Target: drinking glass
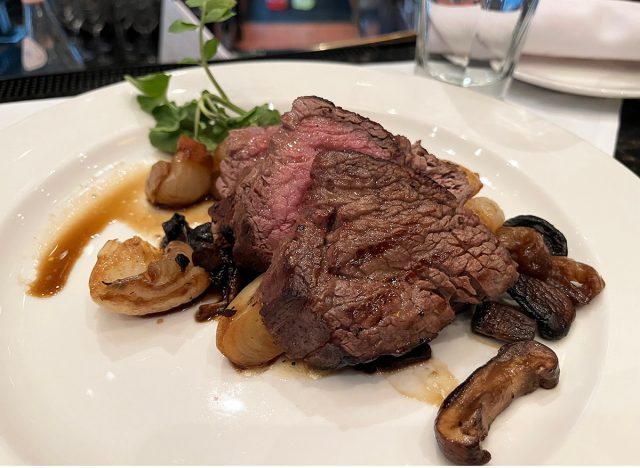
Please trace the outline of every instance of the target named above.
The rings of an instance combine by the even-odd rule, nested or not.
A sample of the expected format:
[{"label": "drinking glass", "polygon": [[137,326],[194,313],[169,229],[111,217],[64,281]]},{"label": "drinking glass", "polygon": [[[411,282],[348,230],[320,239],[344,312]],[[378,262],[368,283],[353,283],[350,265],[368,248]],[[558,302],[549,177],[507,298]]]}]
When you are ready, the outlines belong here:
[{"label": "drinking glass", "polygon": [[416,55],[416,73],[464,87],[471,87],[496,96],[502,96],[510,83],[511,76],[523,44],[527,29],[539,0],[421,0],[418,16]]},{"label": "drinking glass", "polygon": [[159,26],[161,5],[159,0],[137,0],[133,3],[136,11],[132,27],[134,31],[140,35],[136,45],[144,63],[151,64],[157,62],[157,47],[152,40],[152,35]]}]

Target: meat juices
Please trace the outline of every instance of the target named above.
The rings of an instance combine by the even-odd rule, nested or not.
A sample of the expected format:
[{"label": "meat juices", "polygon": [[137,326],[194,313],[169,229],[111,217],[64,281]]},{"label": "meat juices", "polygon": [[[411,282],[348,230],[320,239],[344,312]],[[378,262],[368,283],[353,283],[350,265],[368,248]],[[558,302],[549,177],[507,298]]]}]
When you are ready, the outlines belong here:
[{"label": "meat juices", "polygon": [[[315,97],[302,97],[295,100],[291,111],[282,116],[282,128],[274,134],[263,157],[253,157],[260,152],[251,147],[250,151],[254,156],[248,157],[239,153],[237,157],[243,161],[242,167],[250,167],[241,176],[233,164],[221,167],[221,178],[228,188],[234,179],[238,181],[231,193],[214,208],[213,216],[222,228],[234,232],[234,257],[238,265],[261,272],[268,268],[274,250],[294,228],[304,196],[311,182],[310,177],[311,166],[316,155],[323,151],[355,151],[380,159],[389,160],[418,169],[427,175],[431,175],[458,196],[462,204],[471,193],[466,182],[466,175],[453,164],[439,160],[418,145],[411,146],[410,142],[402,136],[394,136],[378,124],[355,113],[342,109],[323,99]],[[252,167],[249,160],[256,161]]]},{"label": "meat juices", "polygon": [[400,165],[352,152],[325,152],[317,155],[310,171],[310,186],[305,196],[292,238],[281,244],[260,288],[264,304],[261,314],[276,343],[290,358],[301,359],[318,368],[334,368],[366,362],[382,355],[400,355],[431,339],[456,317],[450,302],[479,303],[486,297],[500,295],[517,280],[516,265],[494,235],[447,190],[427,177]]}]

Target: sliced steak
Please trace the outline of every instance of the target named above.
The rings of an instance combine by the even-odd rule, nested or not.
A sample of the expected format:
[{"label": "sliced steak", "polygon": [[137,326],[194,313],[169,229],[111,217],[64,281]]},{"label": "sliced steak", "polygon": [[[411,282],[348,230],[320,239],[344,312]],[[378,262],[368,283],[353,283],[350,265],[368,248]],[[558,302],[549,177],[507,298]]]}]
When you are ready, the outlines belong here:
[{"label": "sliced steak", "polygon": [[293,102],[292,110],[282,116],[282,128],[272,136],[267,154],[255,164],[237,184],[233,193],[213,208],[213,218],[225,229],[230,229],[235,237],[234,258],[239,265],[259,271],[265,271],[270,263],[273,251],[294,226],[303,197],[310,183],[310,171],[315,155],[322,151],[333,150],[352,150],[383,159],[402,159],[402,151],[398,141],[380,125],[361,116],[337,107],[329,101],[316,97],[300,97]]},{"label": "sliced steak", "polygon": [[243,171],[253,166],[257,160],[266,154],[269,142],[274,133],[281,127],[278,126],[272,126],[268,127],[250,127],[239,129],[231,130],[227,138],[220,144],[216,150],[216,160],[220,161],[220,174],[216,181],[216,188],[222,197],[226,197],[231,194],[235,186]]},{"label": "sliced steak", "polygon": [[[219,222],[217,227],[232,232],[235,239],[234,257],[239,265],[263,272],[269,265],[274,250],[295,224],[300,204],[310,183],[309,172],[316,153],[330,150],[357,151],[377,158],[393,160],[413,168],[431,177],[453,193],[461,205],[468,199],[473,190],[467,181],[466,176],[455,164],[440,160],[426,151],[417,143],[413,145],[403,136],[393,136],[377,123],[341,108],[326,100],[316,97],[302,97],[295,100],[291,111],[284,115],[282,128],[277,132],[271,128],[258,136],[250,136],[248,148],[243,148],[243,139],[251,133],[230,133],[232,140],[221,145],[230,161],[222,164],[218,188],[227,197],[212,210],[214,221]],[[265,155],[261,158],[268,138],[272,138]]]},{"label": "sliced steak", "polygon": [[405,152],[405,157],[404,164],[409,167],[428,176],[454,194],[461,204],[465,202],[473,196],[474,189],[470,184],[466,174],[455,164],[451,162],[439,159],[423,148],[420,141],[411,144],[411,150]]},{"label": "sliced steak", "polygon": [[261,286],[263,320],[276,342],[292,358],[301,359],[318,368],[333,368],[366,362],[382,355],[400,355],[431,339],[456,316],[450,302],[479,303],[486,297],[500,295],[517,280],[516,265],[494,235],[448,191],[428,177],[397,164],[352,152],[324,152],[317,155],[311,169],[309,185],[293,235],[277,250]]}]

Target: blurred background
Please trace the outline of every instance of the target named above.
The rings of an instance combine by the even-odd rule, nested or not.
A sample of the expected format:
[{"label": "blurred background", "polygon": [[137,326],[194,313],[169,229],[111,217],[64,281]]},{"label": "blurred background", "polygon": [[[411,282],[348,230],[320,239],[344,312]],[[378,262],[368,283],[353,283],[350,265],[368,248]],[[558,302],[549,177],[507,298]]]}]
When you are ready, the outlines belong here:
[{"label": "blurred background", "polygon": [[[198,11],[187,7],[182,0],[0,0],[0,102],[11,102],[73,95],[122,80],[124,73],[136,76],[177,68],[182,58],[198,56],[196,32],[170,34],[166,30],[175,19],[198,21]],[[209,31],[207,40],[215,34],[222,43],[214,60],[254,58],[298,58],[356,63],[403,62],[410,68],[415,52],[415,30],[419,0],[238,0],[235,17]],[[620,101],[588,98],[573,102],[567,95],[549,93],[548,101],[554,110],[549,116],[561,116],[575,107],[576,115],[570,114],[563,122],[582,122],[589,113],[579,111],[588,107],[612,109],[616,127],[621,120],[616,156],[640,175],[640,157],[636,157],[640,146],[640,100],[627,99],[619,111]],[[632,44],[627,47],[621,37],[633,42],[637,28],[634,15],[624,26],[625,15],[615,14],[612,6],[607,15],[597,15],[596,2],[566,1],[578,7],[566,11],[565,21],[580,20],[593,21],[590,27],[573,28],[580,32],[578,39],[589,38],[609,44],[608,52],[625,53],[625,62],[607,62],[606,67],[595,60],[593,69],[611,71],[610,63],[621,63],[633,71],[638,61],[629,55],[639,49]],[[564,73],[565,62],[555,56],[558,31],[571,33],[572,28],[558,29],[559,15],[549,14],[543,18],[554,33],[538,34],[538,40],[548,38],[550,59],[559,61],[559,71]],[[536,93],[536,97],[518,101],[529,105],[543,101],[542,93],[521,83],[517,88],[524,95]],[[603,4],[627,7],[640,1],[619,2],[601,0]],[[480,0],[440,0],[448,3],[473,4]],[[589,58],[590,47],[584,47],[577,59]],[[558,1],[548,0],[545,4],[551,7],[562,8]],[[572,71],[567,76],[588,79]],[[591,15],[582,15],[590,4]],[[502,0],[503,8],[508,8],[509,0]],[[494,0],[482,0],[492,6]],[[566,62],[575,61],[570,54]],[[608,81],[596,81],[598,86]],[[616,55],[608,58],[622,60]]]},{"label": "blurred background", "polygon": [[[180,0],[21,0],[0,0],[0,76],[5,77],[120,66],[176,63],[184,57],[197,54],[195,37],[166,33],[169,24],[176,19],[197,20],[198,11],[190,9]],[[239,0],[235,17],[223,24],[216,25],[214,33],[224,43],[215,59],[224,59],[298,51],[324,49],[379,40],[413,40],[417,0]],[[42,59],[42,47],[46,49],[47,60]]]}]

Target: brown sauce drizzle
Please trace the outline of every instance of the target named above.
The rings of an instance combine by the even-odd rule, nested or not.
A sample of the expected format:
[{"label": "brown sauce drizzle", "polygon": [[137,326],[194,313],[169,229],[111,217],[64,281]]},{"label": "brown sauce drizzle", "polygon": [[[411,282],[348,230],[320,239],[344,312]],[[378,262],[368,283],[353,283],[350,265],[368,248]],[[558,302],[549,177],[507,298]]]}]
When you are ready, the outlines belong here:
[{"label": "brown sauce drizzle", "polygon": [[222,302],[217,303],[212,303],[204,304],[200,305],[194,317],[196,322],[202,323],[210,321],[222,317],[229,317],[233,315],[235,311],[227,309],[228,304]]},{"label": "brown sauce drizzle", "polygon": [[[74,208],[61,223],[62,228],[58,230],[44,248],[44,253],[37,262],[36,278],[29,284],[27,294],[36,297],[48,297],[56,294],[62,290],[75,263],[90,240],[97,236],[106,226],[114,221],[123,222],[139,233],[144,236],[162,235],[162,222],[168,220],[176,210],[159,209],[148,203],[144,191],[145,180],[149,171],[149,167],[136,167],[125,174],[114,177],[87,191],[71,202]],[[201,223],[210,221],[207,211],[211,203],[205,201],[185,210],[178,210],[192,223]]]}]

